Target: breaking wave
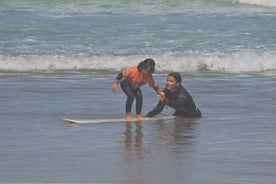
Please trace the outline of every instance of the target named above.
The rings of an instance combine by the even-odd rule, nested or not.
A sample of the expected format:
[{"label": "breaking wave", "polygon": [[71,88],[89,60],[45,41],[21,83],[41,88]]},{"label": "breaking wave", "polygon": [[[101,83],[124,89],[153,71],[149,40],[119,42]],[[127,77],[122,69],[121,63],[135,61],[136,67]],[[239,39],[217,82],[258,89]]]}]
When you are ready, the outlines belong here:
[{"label": "breaking wave", "polygon": [[176,56],[171,53],[164,53],[163,55],[153,56],[136,55],[126,56],[105,56],[83,57],[76,58],[65,56],[31,56],[21,57],[23,56],[14,57],[0,56],[0,72],[34,72],[65,71],[80,71],[89,70],[98,72],[105,71],[112,72],[119,71],[129,66],[137,64],[144,59],[150,57],[156,61],[156,72],[161,73],[170,71],[185,72],[213,72],[236,73],[260,73],[268,71],[276,71],[276,51],[271,51],[259,53],[255,52],[246,51],[229,54],[222,53],[212,54],[189,54],[181,56]]}]

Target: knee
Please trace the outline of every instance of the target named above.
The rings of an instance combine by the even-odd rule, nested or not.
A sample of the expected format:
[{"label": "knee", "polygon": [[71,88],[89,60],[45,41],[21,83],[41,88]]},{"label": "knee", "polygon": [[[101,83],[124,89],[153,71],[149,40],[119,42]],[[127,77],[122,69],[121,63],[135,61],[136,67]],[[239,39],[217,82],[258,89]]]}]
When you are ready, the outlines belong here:
[{"label": "knee", "polygon": [[127,95],[127,100],[129,101],[133,101],[134,99],[134,95]]}]

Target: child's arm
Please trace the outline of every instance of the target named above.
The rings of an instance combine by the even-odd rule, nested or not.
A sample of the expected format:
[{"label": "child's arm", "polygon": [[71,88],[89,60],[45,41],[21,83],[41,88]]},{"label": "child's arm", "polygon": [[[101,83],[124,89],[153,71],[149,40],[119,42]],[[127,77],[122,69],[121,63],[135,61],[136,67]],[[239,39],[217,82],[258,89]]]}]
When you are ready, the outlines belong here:
[{"label": "child's arm", "polygon": [[114,81],[114,82],[112,86],[112,91],[117,91],[118,87],[118,85],[120,81],[123,76],[122,72],[120,72]]},{"label": "child's arm", "polygon": [[162,98],[165,98],[165,93],[162,91],[160,89],[158,85],[157,85],[154,87],[153,88],[156,92],[158,95],[159,96]]}]

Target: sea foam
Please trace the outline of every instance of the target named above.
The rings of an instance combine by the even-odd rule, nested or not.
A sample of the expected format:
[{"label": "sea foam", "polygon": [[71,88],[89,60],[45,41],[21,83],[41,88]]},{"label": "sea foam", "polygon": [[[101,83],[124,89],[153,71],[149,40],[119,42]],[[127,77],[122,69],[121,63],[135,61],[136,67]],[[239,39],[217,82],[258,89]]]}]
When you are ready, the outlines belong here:
[{"label": "sea foam", "polygon": [[274,0],[240,0],[237,2],[244,3],[253,5],[257,5],[269,7],[276,7],[276,1]]},{"label": "sea foam", "polygon": [[275,60],[276,56],[276,51],[263,52],[259,53],[257,52],[243,51],[230,54],[220,53],[195,55],[197,54],[177,55],[177,56],[171,53],[165,53],[161,55],[151,56],[140,55],[122,56],[109,56],[79,57],[57,56],[40,56],[36,55],[23,57],[22,56],[14,57],[0,56],[0,71],[5,72],[41,72],[56,71],[69,70],[78,71],[89,70],[101,72],[102,71],[116,72],[133,65],[137,65],[141,61],[146,58],[153,58],[156,62],[156,72],[162,73],[171,71],[184,72],[214,72],[237,73],[253,73],[257,72],[259,73],[276,70],[276,64]]}]

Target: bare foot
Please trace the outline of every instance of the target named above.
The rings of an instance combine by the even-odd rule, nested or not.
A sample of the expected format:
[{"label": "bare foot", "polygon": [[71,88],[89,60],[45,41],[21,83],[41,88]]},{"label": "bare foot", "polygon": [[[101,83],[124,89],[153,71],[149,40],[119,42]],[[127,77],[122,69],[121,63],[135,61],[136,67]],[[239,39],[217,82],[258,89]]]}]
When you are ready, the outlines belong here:
[{"label": "bare foot", "polygon": [[132,119],[132,117],[130,113],[126,113],[125,118],[126,121],[131,121]]},{"label": "bare foot", "polygon": [[138,120],[142,120],[143,118],[144,117],[140,114],[138,115],[136,115],[136,119]]}]

